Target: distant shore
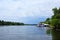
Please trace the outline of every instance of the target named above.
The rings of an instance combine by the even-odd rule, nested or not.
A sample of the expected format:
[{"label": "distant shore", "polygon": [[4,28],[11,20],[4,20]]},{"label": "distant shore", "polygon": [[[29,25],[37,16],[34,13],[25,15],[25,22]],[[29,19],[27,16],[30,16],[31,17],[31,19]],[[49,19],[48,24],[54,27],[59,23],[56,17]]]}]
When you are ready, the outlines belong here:
[{"label": "distant shore", "polygon": [[0,20],[0,26],[7,25],[24,25],[24,23],[16,22],[12,22],[8,21]]},{"label": "distant shore", "polygon": [[25,25],[29,26],[38,25],[36,24],[26,24],[18,22],[14,22],[8,21],[0,20],[0,26],[9,26],[14,25],[12,26],[18,25],[22,25],[27,26]]}]

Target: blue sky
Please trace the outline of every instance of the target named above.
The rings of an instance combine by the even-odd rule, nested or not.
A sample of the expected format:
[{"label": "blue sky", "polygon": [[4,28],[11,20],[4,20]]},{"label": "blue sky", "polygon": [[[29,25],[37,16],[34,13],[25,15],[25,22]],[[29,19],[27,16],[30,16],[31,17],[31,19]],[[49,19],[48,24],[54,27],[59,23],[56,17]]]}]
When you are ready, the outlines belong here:
[{"label": "blue sky", "polygon": [[60,0],[0,0],[0,20],[13,21],[19,22],[30,23],[37,23],[43,21],[47,18],[52,16],[53,15],[52,8],[56,7],[60,7]]}]

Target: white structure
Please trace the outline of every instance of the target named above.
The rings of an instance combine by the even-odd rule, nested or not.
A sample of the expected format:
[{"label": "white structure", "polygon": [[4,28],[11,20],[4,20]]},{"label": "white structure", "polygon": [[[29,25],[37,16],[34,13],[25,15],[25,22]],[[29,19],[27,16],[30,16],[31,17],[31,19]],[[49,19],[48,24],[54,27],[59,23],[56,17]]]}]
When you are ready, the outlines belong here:
[{"label": "white structure", "polygon": [[44,27],[49,27],[49,24],[44,24]]},{"label": "white structure", "polygon": [[37,24],[38,27],[49,27],[49,24],[45,24],[44,23],[40,24]]}]

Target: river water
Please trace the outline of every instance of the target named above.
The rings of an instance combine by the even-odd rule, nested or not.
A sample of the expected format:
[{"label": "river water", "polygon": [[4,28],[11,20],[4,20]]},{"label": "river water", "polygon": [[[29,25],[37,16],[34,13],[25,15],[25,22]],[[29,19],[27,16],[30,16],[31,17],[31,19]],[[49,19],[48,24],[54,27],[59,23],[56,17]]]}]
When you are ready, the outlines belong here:
[{"label": "river water", "polygon": [[30,26],[0,26],[0,40],[60,40],[60,31],[51,30],[47,27],[42,27]]}]

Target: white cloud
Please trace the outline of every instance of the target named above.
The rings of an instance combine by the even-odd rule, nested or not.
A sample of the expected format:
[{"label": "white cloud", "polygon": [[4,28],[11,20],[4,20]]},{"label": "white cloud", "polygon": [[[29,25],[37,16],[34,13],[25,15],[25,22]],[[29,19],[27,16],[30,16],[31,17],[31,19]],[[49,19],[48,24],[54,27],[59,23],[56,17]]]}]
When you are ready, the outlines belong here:
[{"label": "white cloud", "polygon": [[56,7],[60,7],[60,0],[0,0],[0,17],[5,17],[9,18],[9,17],[13,19],[14,18],[18,18],[16,17],[21,18],[23,18],[26,17],[24,18],[29,17],[40,17],[44,16],[47,17],[51,17],[53,15],[52,12],[52,8]]}]

